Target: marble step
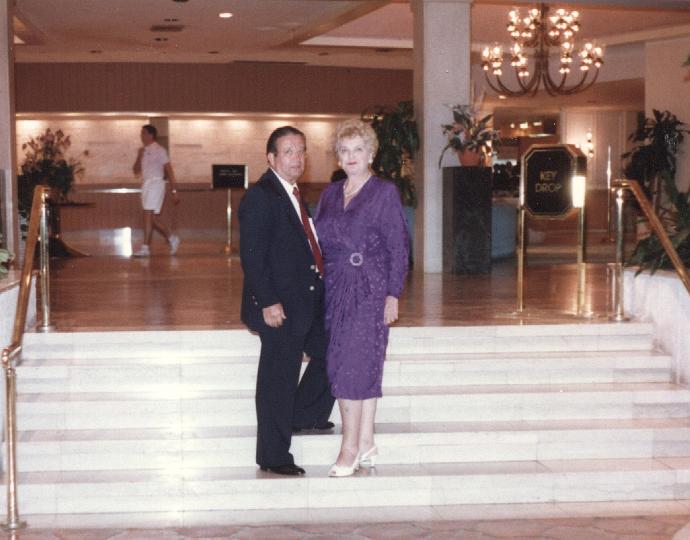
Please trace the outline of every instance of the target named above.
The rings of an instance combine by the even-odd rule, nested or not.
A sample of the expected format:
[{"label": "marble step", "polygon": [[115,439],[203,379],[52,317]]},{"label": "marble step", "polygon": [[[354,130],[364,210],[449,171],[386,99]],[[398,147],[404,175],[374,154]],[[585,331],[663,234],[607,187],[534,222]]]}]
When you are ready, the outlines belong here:
[{"label": "marble step", "polygon": [[[613,384],[531,385],[487,385],[432,387],[400,387],[392,389],[379,403],[376,421],[385,423],[463,421],[510,421],[564,419],[690,417],[690,390],[666,383],[617,383]],[[254,392],[250,390],[194,392],[169,390],[164,392],[109,393],[19,394],[18,399],[18,424],[23,430],[56,429],[190,428],[221,426],[250,426],[255,424]],[[339,421],[337,406],[332,416],[335,422]]]},{"label": "marble step", "polygon": [[[458,327],[392,327],[388,350],[389,354],[428,354],[557,351],[651,350],[653,329],[649,323],[603,324],[585,324],[476,326]],[[52,333],[29,333],[25,335],[23,355],[27,358],[140,358],[179,358],[187,356],[258,356],[259,339],[245,330],[223,330],[218,331],[152,331]]]},{"label": "marble step", "polygon": [[[690,456],[690,417],[678,419],[661,419],[537,422],[377,424],[377,443],[380,449],[379,463],[383,465],[494,461],[587,459],[658,458]],[[197,429],[192,431],[151,430],[19,431],[18,464],[20,472],[53,471],[120,470],[237,467],[255,463],[255,427]],[[292,451],[297,462],[305,466],[329,464],[337,454],[340,442],[340,432],[327,434],[300,434],[293,437]]]},{"label": "marble step", "polygon": [[[551,384],[635,382],[672,382],[671,356],[656,352],[609,351],[585,353],[446,354],[442,355],[388,355],[384,372],[384,390],[399,386],[499,384]],[[141,359],[123,362],[116,358],[76,361],[68,359],[28,360],[18,367],[18,393],[89,392],[141,392],[185,389],[190,391],[251,389],[255,387],[257,358],[236,357],[232,359],[221,359],[207,363],[202,358],[190,363],[183,361],[162,363]]]},{"label": "marble step", "polygon": [[[328,466],[309,467],[307,476],[299,478],[277,477],[253,467],[207,469],[165,469],[153,471],[104,471],[19,473],[19,506],[24,514],[60,514],[138,512],[162,512],[291,508],[336,508],[384,506],[412,506],[512,503],[683,500],[690,498],[690,458],[647,459],[558,460],[379,466],[375,469],[362,469],[353,477],[333,479],[327,477]],[[4,492],[0,497],[0,504],[4,504]]]}]

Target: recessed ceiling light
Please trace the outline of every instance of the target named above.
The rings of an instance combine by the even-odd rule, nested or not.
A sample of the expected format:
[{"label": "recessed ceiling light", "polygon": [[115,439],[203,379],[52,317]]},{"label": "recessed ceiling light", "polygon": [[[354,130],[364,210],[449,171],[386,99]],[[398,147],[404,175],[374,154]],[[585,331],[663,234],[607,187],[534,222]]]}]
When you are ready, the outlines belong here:
[{"label": "recessed ceiling light", "polygon": [[498,95],[498,99],[503,100],[507,99],[507,96],[503,94],[499,94],[501,95]]},{"label": "recessed ceiling light", "polygon": [[231,18],[233,15],[232,13],[228,12],[221,12],[220,14],[219,12],[219,17],[225,19]]}]

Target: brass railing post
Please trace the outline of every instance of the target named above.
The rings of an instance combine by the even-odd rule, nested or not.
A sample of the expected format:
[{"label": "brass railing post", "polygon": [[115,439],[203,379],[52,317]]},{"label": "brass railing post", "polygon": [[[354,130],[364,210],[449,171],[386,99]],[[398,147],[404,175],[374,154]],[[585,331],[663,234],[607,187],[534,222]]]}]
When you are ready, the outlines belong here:
[{"label": "brass railing post", "polygon": [[39,253],[40,267],[41,303],[42,321],[38,328],[42,332],[52,331],[55,327],[51,323],[50,295],[49,274],[49,244],[48,213],[48,201],[49,195],[47,190],[41,194],[40,219],[39,233],[40,243],[40,255]]},{"label": "brass railing post", "polygon": [[[5,431],[7,462],[6,478],[7,482],[7,520],[0,525],[6,531],[14,531],[25,527],[26,523],[19,520],[16,468],[16,380],[15,359],[20,357],[27,315],[37,239],[40,231],[42,235],[41,250],[47,263],[47,246],[48,242],[47,225],[47,188],[39,185],[34,191],[21,276],[11,343],[2,353],[2,363],[5,376]],[[44,275],[47,282],[47,264],[46,264]],[[49,292],[46,287],[45,292]]]},{"label": "brass railing post", "polygon": [[16,373],[9,349],[4,349],[2,353],[2,362],[5,375],[6,411],[5,426],[7,447],[7,519],[1,525],[4,530],[11,531],[24,528],[27,524],[19,519],[17,495],[16,464]]},{"label": "brass railing post", "polygon": [[578,316],[584,315],[585,293],[586,271],[584,256],[585,234],[585,209],[583,205],[582,207],[578,209],[578,233],[577,256],[577,307],[576,312]]},{"label": "brass railing post", "polygon": [[612,318],[613,321],[621,322],[627,320],[624,313],[623,286],[624,244],[624,223],[623,219],[624,199],[624,191],[623,187],[616,187],[616,260],[614,270],[614,278],[613,282],[614,292],[613,296],[614,304],[614,312]]}]

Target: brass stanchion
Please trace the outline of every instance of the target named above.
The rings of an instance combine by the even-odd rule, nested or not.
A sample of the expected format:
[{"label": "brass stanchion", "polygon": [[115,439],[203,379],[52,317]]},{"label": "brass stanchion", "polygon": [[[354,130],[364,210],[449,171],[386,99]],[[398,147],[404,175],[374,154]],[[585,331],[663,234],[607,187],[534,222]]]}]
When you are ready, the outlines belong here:
[{"label": "brass stanchion", "polygon": [[577,315],[580,316],[584,315],[585,286],[586,268],[585,269],[584,254],[585,230],[584,207],[579,209],[578,216],[578,235],[577,258]]},{"label": "brass stanchion", "polygon": [[11,360],[9,349],[4,349],[2,355],[2,362],[5,374],[6,408],[6,417],[5,421],[7,449],[7,520],[1,524],[2,528],[8,532],[26,527],[26,523],[19,519],[17,496],[16,463],[16,372]]},{"label": "brass stanchion", "polygon": [[517,312],[521,314],[524,310],[524,285],[525,263],[525,251],[526,247],[525,242],[525,211],[524,207],[521,203],[518,213],[517,233],[518,237],[517,264]]},{"label": "brass stanchion", "polygon": [[40,272],[42,321],[38,328],[39,331],[46,332],[54,330],[55,328],[51,321],[49,273],[49,242],[48,219],[48,191],[43,191],[41,198],[39,233],[40,243]]},{"label": "brass stanchion", "polygon": [[585,263],[585,211],[586,189],[586,177],[582,175],[574,175],[572,181],[572,197],[573,205],[578,211],[577,259],[577,279],[576,316],[592,317],[592,312],[584,313],[586,268]]},{"label": "brass stanchion", "polygon": [[624,223],[623,219],[624,197],[624,190],[621,186],[616,189],[616,258],[613,285],[614,289],[613,297],[614,301],[614,313],[610,320],[618,322],[628,321],[624,314],[623,285],[624,244]]},{"label": "brass stanchion", "polygon": [[224,251],[229,257],[232,252],[232,191],[229,187],[227,190],[227,204],[226,209],[227,231],[227,238],[226,245]]}]

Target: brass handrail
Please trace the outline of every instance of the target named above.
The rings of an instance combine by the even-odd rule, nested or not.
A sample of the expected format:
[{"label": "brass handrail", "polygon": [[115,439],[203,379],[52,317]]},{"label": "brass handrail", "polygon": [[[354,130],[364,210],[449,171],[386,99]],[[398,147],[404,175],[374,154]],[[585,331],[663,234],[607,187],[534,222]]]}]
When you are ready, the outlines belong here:
[{"label": "brass handrail", "polygon": [[[5,374],[6,400],[6,411],[5,422],[7,445],[7,521],[2,523],[2,528],[9,531],[23,528],[26,524],[19,519],[17,500],[16,461],[16,361],[21,352],[28,307],[35,254],[39,233],[41,237],[41,265],[42,283],[47,284],[47,260],[47,205],[49,188],[39,185],[34,191],[23,265],[12,336],[10,345],[2,351],[2,363]],[[43,313],[44,319],[49,311],[44,308]],[[44,289],[43,296],[48,293]]]},{"label": "brass handrail", "polygon": [[676,272],[683,283],[689,294],[690,292],[690,277],[684,264],[680,258],[669,237],[660,220],[638,182],[634,180],[622,179],[613,181],[613,187],[621,189],[629,189],[633,194],[648,220],[653,231],[656,235],[670,260]]}]

